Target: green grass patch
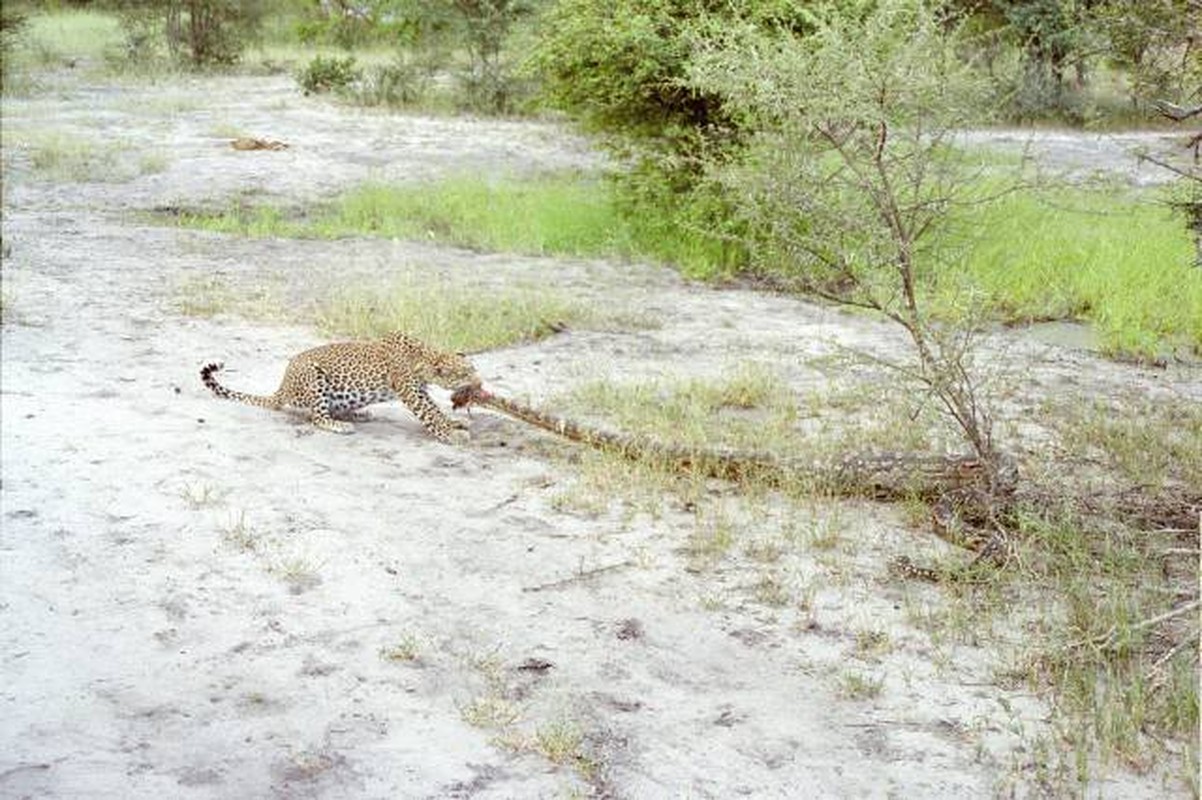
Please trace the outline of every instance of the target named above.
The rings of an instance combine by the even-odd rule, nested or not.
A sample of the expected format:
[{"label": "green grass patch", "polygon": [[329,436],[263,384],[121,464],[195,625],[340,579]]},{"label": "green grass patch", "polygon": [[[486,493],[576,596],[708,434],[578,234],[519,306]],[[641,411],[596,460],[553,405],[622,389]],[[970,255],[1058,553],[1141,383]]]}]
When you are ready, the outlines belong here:
[{"label": "green grass patch", "polygon": [[1025,192],[1013,194],[968,212],[955,221],[948,239],[964,246],[963,256],[935,278],[935,304],[953,307],[966,292],[972,292],[990,317],[1009,323],[1055,320],[1089,321],[1095,327],[1104,353],[1150,359],[1179,344],[1202,354],[1202,272],[1192,267],[1192,244],[1181,219],[1147,193],[1133,194],[1080,188],[1047,193]]},{"label": "green grass patch", "polygon": [[58,9],[30,16],[18,47],[12,55],[18,68],[58,66],[77,61],[103,63],[105,55],[123,46],[124,38],[118,17],[114,14],[81,9]]},{"label": "green grass patch", "polygon": [[374,338],[393,330],[404,330],[438,347],[463,352],[474,352],[541,338],[568,327],[581,326],[589,327],[631,324],[634,318],[597,311],[591,307],[558,294],[534,287],[510,287],[498,289],[458,284],[448,280],[432,280],[409,277],[382,291],[350,290],[336,294],[319,306],[316,316],[318,327],[329,334],[357,338]]},{"label": "green grass patch", "polygon": [[1202,487],[1202,408],[1186,402],[1172,403],[1128,399],[1124,401],[1062,402],[1047,405],[1046,410],[1063,446],[1080,458],[1093,460],[1103,465],[1127,483],[1155,490],[1169,486]]},{"label": "green grass patch", "polygon": [[507,179],[492,181],[459,177],[432,184],[400,185],[370,183],[348,191],[331,204],[301,212],[270,206],[235,206],[221,211],[183,212],[174,217],[180,225],[218,232],[255,236],[334,238],[365,235],[416,240],[431,240],[483,251],[579,257],[644,258],[678,265],[692,274],[712,274],[710,245],[685,228],[636,220],[622,213],[608,183],[598,178],[574,175],[556,175],[523,180]]},{"label": "green grass patch", "polygon": [[1182,557],[1163,550],[1172,540],[1127,530],[1098,530],[1042,510],[1021,520],[1019,556],[1031,583],[1054,588],[1054,593],[1042,592],[1040,604],[1031,609],[1042,622],[1031,626],[1012,674],[1026,678],[1037,689],[1051,688],[1056,700],[1058,725],[1063,741],[1057,757],[1069,762],[1082,784],[1089,778],[1089,765],[1097,759],[1144,771],[1161,762],[1167,748],[1182,755],[1185,785],[1197,779],[1199,725],[1197,570],[1186,576],[1168,566]]},{"label": "green grass patch", "polygon": [[482,182],[474,179],[453,179],[438,184],[409,187],[370,185],[353,190],[339,200],[329,218],[315,222],[315,228],[324,235],[336,236],[357,233],[406,238],[428,238],[479,250],[582,256],[625,249],[616,210],[603,186],[593,180],[561,177],[527,181]]}]

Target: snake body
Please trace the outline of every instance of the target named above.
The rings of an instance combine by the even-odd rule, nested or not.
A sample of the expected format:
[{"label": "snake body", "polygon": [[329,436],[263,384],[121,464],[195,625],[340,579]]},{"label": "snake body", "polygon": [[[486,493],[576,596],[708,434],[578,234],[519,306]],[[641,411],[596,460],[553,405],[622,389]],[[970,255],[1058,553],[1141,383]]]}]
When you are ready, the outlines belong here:
[{"label": "snake body", "polygon": [[986,472],[981,460],[973,456],[930,456],[905,453],[875,453],[828,459],[783,456],[768,452],[717,447],[685,447],[587,426],[543,411],[476,386],[464,386],[451,395],[453,407],[483,406],[570,440],[632,459],[649,461],[671,470],[699,472],[710,477],[736,481],[754,478],[778,485],[790,481],[809,480],[841,491],[884,499],[905,497],[938,498],[950,492],[980,485]]}]

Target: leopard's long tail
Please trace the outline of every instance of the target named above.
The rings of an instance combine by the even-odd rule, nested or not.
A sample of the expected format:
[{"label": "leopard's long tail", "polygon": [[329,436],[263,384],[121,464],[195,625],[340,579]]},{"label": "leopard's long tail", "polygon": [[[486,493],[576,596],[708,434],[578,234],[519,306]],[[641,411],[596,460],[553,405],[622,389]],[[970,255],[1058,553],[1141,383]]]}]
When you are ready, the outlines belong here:
[{"label": "leopard's long tail", "polygon": [[210,363],[201,368],[200,374],[201,379],[208,388],[220,398],[238,401],[254,406],[270,409],[280,409],[281,405],[278,392],[272,395],[256,395],[229,389],[221,385],[215,378],[215,374],[223,368],[223,363]]}]

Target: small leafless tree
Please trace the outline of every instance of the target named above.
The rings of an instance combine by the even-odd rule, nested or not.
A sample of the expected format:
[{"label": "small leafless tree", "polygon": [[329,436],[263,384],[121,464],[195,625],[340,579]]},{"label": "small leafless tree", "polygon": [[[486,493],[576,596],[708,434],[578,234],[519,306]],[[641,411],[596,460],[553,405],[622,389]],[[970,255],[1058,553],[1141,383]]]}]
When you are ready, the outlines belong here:
[{"label": "small leafless tree", "polygon": [[735,30],[700,58],[690,80],[698,90],[718,93],[750,122],[756,133],[744,158],[715,170],[719,180],[777,263],[768,266],[805,291],[839,304],[870,309],[901,325],[915,348],[916,366],[892,365],[928,389],[994,478],[1001,481],[1005,461],[994,440],[991,419],[972,360],[973,320],[935,320],[925,304],[922,283],[938,259],[950,257],[930,236],[959,205],[981,200],[982,182],[971,180],[952,139],[979,104],[985,88],[957,49],[964,45],[953,26],[921,0],[884,0],[867,17],[834,16],[806,38],[766,37],[753,29]]}]

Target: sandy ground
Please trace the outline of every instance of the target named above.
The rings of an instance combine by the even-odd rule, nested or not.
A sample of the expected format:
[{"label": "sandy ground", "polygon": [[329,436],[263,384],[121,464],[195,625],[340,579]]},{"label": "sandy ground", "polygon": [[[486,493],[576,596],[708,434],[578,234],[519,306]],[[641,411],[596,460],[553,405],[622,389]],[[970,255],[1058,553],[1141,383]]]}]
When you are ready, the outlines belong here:
[{"label": "sandy ground", "polygon": [[[173,310],[180,285],[210,274],[247,287],[269,279],[299,297],[333,286],[387,286],[395,275],[419,268],[468,282],[551,282],[593,302],[638,310],[658,325],[633,331],[577,331],[474,358],[488,385],[540,402],[595,377],[714,375],[747,360],[774,363],[797,392],[821,389],[829,379],[814,360],[848,346],[899,352],[897,333],[874,323],[783,297],[694,286],[653,267],[477,254],[418,242],[249,240],[153,226],[135,212],[254,196],[305,203],[366,179],[421,180],[458,172],[501,174],[597,165],[587,145],[552,125],[367,114],[300,97],[287,78],[228,78],[183,85],[102,87],[63,79],[38,97],[5,101],[4,288],[0,592],[0,797],[623,797],[966,797],[1039,793],[1050,715],[1045,699],[998,685],[995,651],[966,637],[940,637],[911,623],[944,603],[939,589],[894,582],[884,568],[889,555],[938,553],[945,544],[905,525],[898,508],[860,502],[816,503],[801,512],[840,534],[833,553],[797,544],[764,567],[744,548],[784,526],[782,508],[734,520],[736,547],[712,569],[693,570],[683,545],[698,523],[691,509],[632,512],[616,500],[598,514],[562,510],[556,499],[577,490],[572,470],[536,434],[482,411],[474,414],[472,444],[459,449],[431,441],[400,406],[383,407],[351,437],[317,434],[290,417],[214,400],[196,376],[202,361],[224,359],[230,385],[270,392],[289,355],[321,341],[313,329],[233,318],[191,319]],[[1196,366],[1144,371],[1003,334],[989,344],[1000,371],[1018,383],[1008,403],[1016,418],[1067,386],[1202,402],[1202,379]],[[79,184],[48,180],[32,169],[20,137],[47,130],[123,142],[131,158],[157,153],[166,170],[125,181]],[[1183,789],[1157,772],[1139,775],[1099,769],[1089,796],[1163,797]],[[283,153],[234,153],[218,131],[230,128],[291,143]],[[844,690],[849,673],[882,681],[879,696],[855,700]],[[756,589],[769,572],[791,598],[778,606]],[[856,645],[862,631],[885,632],[890,646],[876,654]]]}]

